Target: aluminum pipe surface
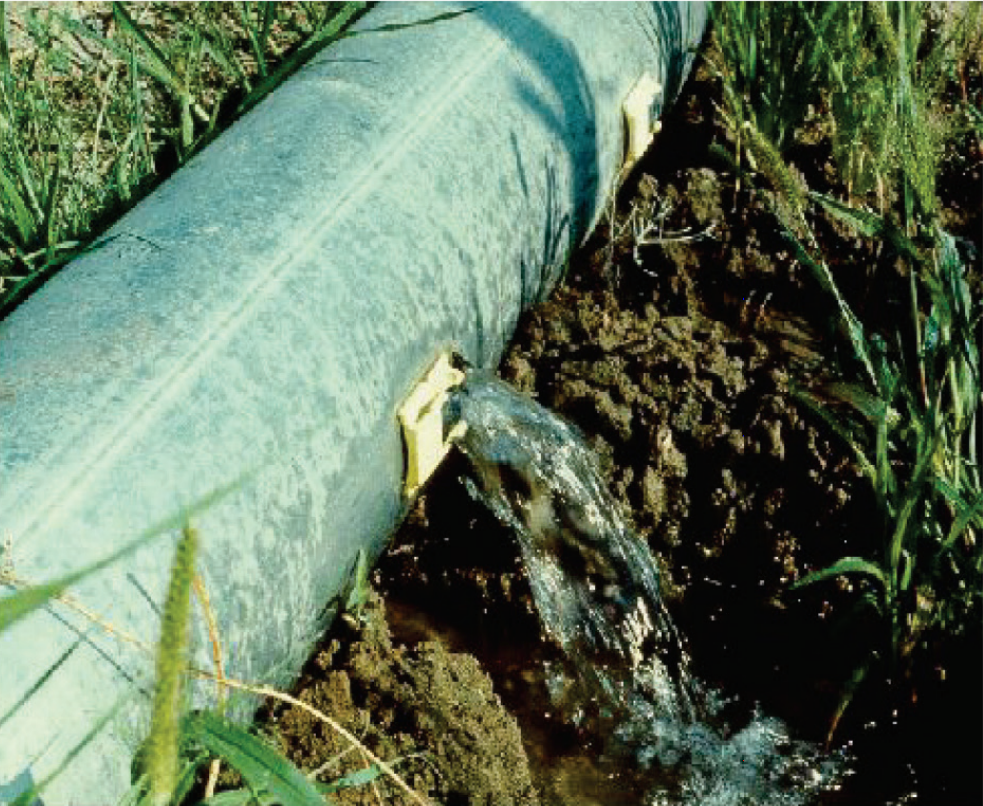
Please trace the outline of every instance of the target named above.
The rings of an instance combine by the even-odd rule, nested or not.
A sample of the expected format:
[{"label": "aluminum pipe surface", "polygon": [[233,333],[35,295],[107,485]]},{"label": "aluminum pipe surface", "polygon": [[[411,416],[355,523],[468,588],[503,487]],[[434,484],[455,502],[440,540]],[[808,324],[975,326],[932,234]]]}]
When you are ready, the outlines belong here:
[{"label": "aluminum pipe surface", "polygon": [[[506,3],[483,6],[433,24],[359,35],[325,50],[116,224],[92,251],[72,262],[0,324],[0,535],[8,540],[5,580],[48,581],[106,557],[144,531],[188,510],[201,538],[200,574],[212,602],[228,677],[287,685],[334,613],[332,604],[350,577],[359,550],[376,557],[406,508],[401,495],[403,456],[395,410],[440,349],[452,345],[475,366],[495,366],[522,310],[545,295],[561,273],[567,256],[596,222],[619,173],[625,139],[621,103],[646,70],[661,84],[656,110],[678,90],[706,21],[703,3]],[[173,528],[69,591],[98,621],[55,601],[0,634],[0,773],[0,802],[55,769],[115,705],[117,712],[43,794],[48,804],[110,803],[128,787],[132,752],[146,735],[155,643],[177,529]],[[383,3],[358,22],[359,31],[439,16],[465,5]],[[196,605],[192,644],[195,665],[212,668],[207,629]],[[193,694],[198,705],[214,699],[214,686],[200,683]],[[232,490],[202,509],[193,504],[226,487]],[[255,703],[242,701],[234,711],[248,718]]]}]

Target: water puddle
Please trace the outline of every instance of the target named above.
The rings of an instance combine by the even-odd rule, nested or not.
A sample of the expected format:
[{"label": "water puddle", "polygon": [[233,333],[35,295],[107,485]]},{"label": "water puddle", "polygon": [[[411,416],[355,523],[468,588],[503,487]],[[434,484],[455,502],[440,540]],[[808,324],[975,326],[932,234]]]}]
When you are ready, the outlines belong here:
[{"label": "water puddle", "polygon": [[644,778],[642,804],[657,806],[795,806],[814,802],[822,791],[835,787],[842,764],[810,744],[792,739],[782,721],[757,713],[741,726],[728,725],[723,717],[726,701],[692,676],[686,647],[661,599],[657,566],[646,544],[635,535],[605,483],[594,453],[573,426],[492,376],[473,373],[453,401],[454,413],[469,424],[461,448],[470,461],[473,476],[466,481],[471,494],[485,504],[517,536],[544,631],[563,651],[567,662],[550,667],[547,680],[554,706],[571,723],[598,741],[603,757],[629,765]]}]

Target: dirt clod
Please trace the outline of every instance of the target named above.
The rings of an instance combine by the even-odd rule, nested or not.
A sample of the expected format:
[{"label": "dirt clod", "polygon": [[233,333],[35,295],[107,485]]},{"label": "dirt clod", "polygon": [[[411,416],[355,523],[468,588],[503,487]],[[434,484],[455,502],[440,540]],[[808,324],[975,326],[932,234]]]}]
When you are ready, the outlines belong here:
[{"label": "dirt clod", "polygon": [[[390,764],[416,791],[449,806],[535,806],[539,803],[516,720],[504,708],[489,677],[472,655],[448,652],[439,641],[422,642],[411,647],[393,647],[381,599],[373,593],[357,634],[334,639],[313,659],[306,683],[302,681],[300,699],[331,717],[356,736],[367,748]],[[292,761],[305,770],[323,769],[320,780],[331,782],[369,764],[344,736],[299,707],[278,708],[274,720],[280,738]],[[370,785],[344,789],[332,795],[338,804],[378,804],[377,789],[387,793],[385,803],[407,804],[413,801],[382,775]]]}]

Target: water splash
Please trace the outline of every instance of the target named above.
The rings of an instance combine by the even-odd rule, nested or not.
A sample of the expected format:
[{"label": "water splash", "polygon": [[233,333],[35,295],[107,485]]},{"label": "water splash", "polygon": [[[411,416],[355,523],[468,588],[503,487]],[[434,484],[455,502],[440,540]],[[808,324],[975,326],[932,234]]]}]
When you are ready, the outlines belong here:
[{"label": "water splash", "polygon": [[835,779],[837,765],[808,743],[792,741],[781,721],[757,715],[737,733],[715,722],[723,703],[691,676],[689,656],[660,596],[657,566],[646,544],[634,532],[605,483],[594,453],[573,426],[493,377],[473,372],[453,401],[455,413],[469,425],[461,446],[471,463],[474,477],[467,480],[470,491],[516,534],[544,629],[561,647],[575,669],[574,681],[558,675],[551,685],[569,715],[592,713],[596,729],[605,734],[607,751],[628,755],[638,768],[651,770],[653,783],[644,803],[661,806],[738,806],[749,802],[763,806],[800,806]]}]

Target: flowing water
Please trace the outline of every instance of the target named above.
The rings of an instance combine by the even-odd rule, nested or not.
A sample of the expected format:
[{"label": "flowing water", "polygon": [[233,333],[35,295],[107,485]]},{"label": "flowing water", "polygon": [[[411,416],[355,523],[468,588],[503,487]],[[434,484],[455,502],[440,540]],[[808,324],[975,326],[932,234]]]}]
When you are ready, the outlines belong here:
[{"label": "flowing water", "polygon": [[807,743],[792,740],[781,721],[758,714],[734,731],[719,719],[723,700],[691,676],[689,656],[661,599],[656,562],[644,542],[634,534],[603,479],[594,453],[573,426],[493,377],[473,372],[452,401],[453,413],[469,426],[461,445],[474,470],[467,486],[517,537],[545,632],[561,646],[570,663],[570,670],[554,670],[550,682],[551,696],[571,721],[602,737],[605,753],[621,757],[646,775],[645,804],[692,806],[797,806],[815,801],[821,791],[834,787],[840,765]]}]

